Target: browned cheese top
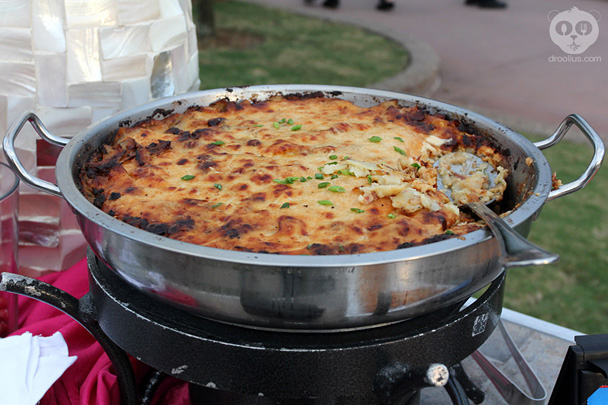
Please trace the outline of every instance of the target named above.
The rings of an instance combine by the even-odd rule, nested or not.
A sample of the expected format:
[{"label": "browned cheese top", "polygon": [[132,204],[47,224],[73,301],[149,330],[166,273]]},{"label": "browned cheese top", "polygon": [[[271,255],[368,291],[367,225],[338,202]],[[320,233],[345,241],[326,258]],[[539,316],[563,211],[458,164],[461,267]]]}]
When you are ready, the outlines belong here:
[{"label": "browned cheese top", "polygon": [[480,227],[456,207],[436,187],[437,171],[432,166],[437,158],[450,151],[465,150],[476,154],[497,168],[504,160],[483,136],[466,133],[467,127],[438,113],[433,114],[416,107],[400,107],[395,100],[367,108],[359,107],[350,102],[316,94],[312,96],[277,96],[261,102],[229,102],[221,100],[206,107],[192,107],[182,114],[174,114],[161,119],[149,119],[133,126],[120,128],[81,170],[82,189],[86,197],[99,208],[122,221],[153,233],[195,244],[224,249],[283,254],[350,254],[393,250],[461,235]]}]

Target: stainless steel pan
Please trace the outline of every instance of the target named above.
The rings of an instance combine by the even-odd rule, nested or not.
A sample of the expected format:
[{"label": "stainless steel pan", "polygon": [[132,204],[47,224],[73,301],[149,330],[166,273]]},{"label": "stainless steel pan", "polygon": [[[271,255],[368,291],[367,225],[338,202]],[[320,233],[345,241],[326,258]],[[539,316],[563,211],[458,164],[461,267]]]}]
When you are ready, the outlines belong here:
[{"label": "stainless steel pan", "polygon": [[[348,87],[301,85],[275,85],[205,91],[153,102],[113,116],[89,128],[71,140],[53,136],[33,113],[25,114],[10,127],[4,142],[5,156],[26,184],[64,198],[74,210],[85,238],[96,255],[128,283],[162,301],[208,318],[251,327],[296,331],[329,331],[376,326],[428,313],[463,300],[495,279],[506,267],[535,264],[505,256],[499,243],[487,230],[474,231],[461,239],[456,238],[426,245],[386,252],[335,256],[288,256],[230,251],[194,245],[158,236],[128,225],[106,214],[91,204],[78,190],[78,170],[91,154],[120,124],[137,122],[165,109],[180,112],[193,105],[206,105],[220,98],[236,101],[244,99],[264,99],[271,95],[318,91],[365,106],[395,98],[403,105],[419,104],[432,110],[437,110],[476,128],[510,153],[509,162],[511,174],[505,202],[511,210],[505,221],[525,236],[546,202],[580,189],[590,181],[599,168],[604,155],[604,145],[595,131],[578,115],[569,115],[550,138],[537,144],[487,118],[461,108],[427,99],[396,93]],[[594,156],[585,172],[575,181],[552,190],[552,171],[541,150],[558,143],[574,123],[594,146]],[[15,139],[26,122],[30,122],[41,137],[56,145],[64,146],[56,166],[57,185],[36,178],[25,170],[15,152]],[[530,165],[524,163],[529,156],[534,162]]]}]

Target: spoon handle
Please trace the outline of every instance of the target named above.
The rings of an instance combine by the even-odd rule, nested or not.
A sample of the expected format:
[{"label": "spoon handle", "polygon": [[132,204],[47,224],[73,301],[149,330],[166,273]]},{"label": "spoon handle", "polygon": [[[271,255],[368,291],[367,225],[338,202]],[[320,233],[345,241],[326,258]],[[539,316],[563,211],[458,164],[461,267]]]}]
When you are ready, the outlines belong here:
[{"label": "spoon handle", "polygon": [[549,264],[559,260],[559,255],[547,251],[530,242],[518,233],[493,211],[484,204],[479,202],[474,202],[467,205],[471,210],[486,222],[494,236],[496,237],[501,247],[502,253],[502,259],[504,267],[518,267]]}]

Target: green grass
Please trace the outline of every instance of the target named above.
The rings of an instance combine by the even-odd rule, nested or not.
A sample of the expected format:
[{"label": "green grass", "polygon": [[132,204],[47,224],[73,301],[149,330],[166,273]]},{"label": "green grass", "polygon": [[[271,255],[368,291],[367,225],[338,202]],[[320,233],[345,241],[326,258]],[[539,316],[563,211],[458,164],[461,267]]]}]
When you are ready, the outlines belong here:
[{"label": "green grass", "polygon": [[[325,84],[363,87],[396,74],[407,66],[407,53],[402,47],[390,40],[356,27],[301,16],[248,3],[226,1],[215,3],[216,30],[231,30],[249,33],[263,38],[262,43],[247,49],[200,49],[199,54],[201,89],[260,84]],[[201,38],[198,43],[204,46],[205,39]]]},{"label": "green grass", "polygon": [[[606,202],[608,198],[608,172],[602,168],[588,186],[576,192],[546,203],[539,218],[533,224],[529,239],[540,246],[561,256],[557,264],[537,267],[511,269],[508,274],[505,298],[505,307],[586,333],[606,333],[608,329],[608,257],[608,219]],[[553,169],[564,183],[579,177],[585,171],[593,151],[588,145],[563,141],[543,152]]]}]

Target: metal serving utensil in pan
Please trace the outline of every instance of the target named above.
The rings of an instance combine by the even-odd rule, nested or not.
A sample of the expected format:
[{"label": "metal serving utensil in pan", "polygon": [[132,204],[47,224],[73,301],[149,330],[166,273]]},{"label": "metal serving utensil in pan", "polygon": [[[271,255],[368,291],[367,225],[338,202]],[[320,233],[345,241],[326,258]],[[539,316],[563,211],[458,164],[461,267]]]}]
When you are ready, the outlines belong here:
[{"label": "metal serving utensil in pan", "polygon": [[[511,227],[500,217],[487,206],[495,200],[484,202],[477,201],[463,204],[487,223],[491,231],[498,241],[502,251],[502,259],[505,267],[517,267],[549,264],[559,260],[559,255],[547,251],[530,242]],[[488,190],[495,186],[498,173],[494,168],[475,155],[467,152],[455,152],[463,155],[465,159],[460,162],[450,162],[449,171],[457,176],[464,179],[472,175],[475,171],[483,170],[488,180]],[[437,180],[437,188],[454,201],[451,188],[444,184],[439,174]],[[453,154],[446,154],[435,162],[434,167],[438,168],[443,159],[451,159]]]}]

